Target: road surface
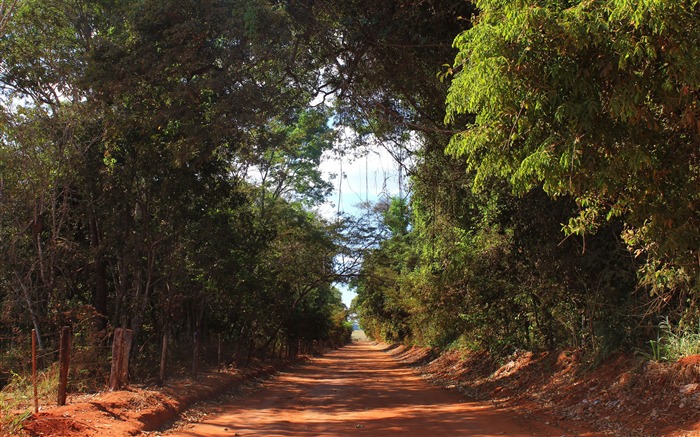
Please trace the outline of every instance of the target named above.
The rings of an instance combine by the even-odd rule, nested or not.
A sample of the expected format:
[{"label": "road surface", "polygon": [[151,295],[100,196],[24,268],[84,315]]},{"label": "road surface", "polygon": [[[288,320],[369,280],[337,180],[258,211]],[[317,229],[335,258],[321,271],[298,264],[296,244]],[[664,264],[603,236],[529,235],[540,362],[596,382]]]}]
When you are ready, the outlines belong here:
[{"label": "road surface", "polygon": [[378,345],[367,342],[356,342],[319,358],[315,358],[293,370],[265,383],[264,388],[248,396],[217,407],[200,422],[167,434],[181,437],[216,436],[463,436],[564,436],[565,431],[517,416],[510,412],[496,409],[487,403],[469,401],[457,392],[431,385],[417,375],[415,371],[396,361]]}]

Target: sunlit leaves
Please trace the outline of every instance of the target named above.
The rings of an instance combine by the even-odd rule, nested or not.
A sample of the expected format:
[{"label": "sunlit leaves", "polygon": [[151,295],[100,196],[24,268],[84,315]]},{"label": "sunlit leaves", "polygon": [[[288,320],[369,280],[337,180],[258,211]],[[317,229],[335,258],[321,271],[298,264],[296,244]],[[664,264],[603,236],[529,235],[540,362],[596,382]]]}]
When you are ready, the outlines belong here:
[{"label": "sunlit leaves", "polygon": [[700,4],[696,1],[639,0],[594,2],[586,1],[528,1],[506,2],[484,0],[476,2],[481,11],[475,26],[454,39],[459,52],[453,69],[457,72],[447,99],[449,123],[461,113],[475,113],[475,121],[454,137],[447,151],[463,158],[476,174],[476,188],[490,177],[508,178],[515,192],[523,193],[540,184],[553,196],[572,194],[583,199],[599,199],[595,208],[581,201],[582,219],[572,223],[569,232],[597,229],[596,221],[623,215],[631,227],[648,226],[647,238],[660,243],[654,255],[700,267],[685,244],[670,243],[682,235],[683,240],[700,241],[697,224],[685,228],[686,219],[696,224],[699,218],[686,201],[697,197],[690,181],[696,180],[700,125],[697,120],[700,91],[700,30]]},{"label": "sunlit leaves", "polygon": [[[318,169],[323,152],[335,143],[324,108],[308,109],[319,70],[282,4],[263,0],[180,1],[164,0],[25,0],[0,34],[0,85],[4,96],[0,140],[0,185],[4,203],[0,211],[4,248],[21,239],[10,259],[4,258],[0,279],[20,277],[35,291],[43,285],[42,306],[68,297],[77,304],[91,304],[112,323],[129,324],[138,335],[139,330],[187,336],[193,329],[225,331],[240,342],[279,340],[296,316],[309,315],[324,329],[342,310],[332,287],[334,246],[332,228],[304,208],[321,201],[329,190]],[[264,168],[269,178],[244,180],[246,167]],[[328,333],[308,328],[295,334],[320,338]]]}]

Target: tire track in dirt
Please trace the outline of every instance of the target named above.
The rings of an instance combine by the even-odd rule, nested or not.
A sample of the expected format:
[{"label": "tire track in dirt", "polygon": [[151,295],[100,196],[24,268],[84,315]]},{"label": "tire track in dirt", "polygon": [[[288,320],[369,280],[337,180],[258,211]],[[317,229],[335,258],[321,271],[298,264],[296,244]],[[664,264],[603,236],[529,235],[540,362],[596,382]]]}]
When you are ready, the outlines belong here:
[{"label": "tire track in dirt", "polygon": [[358,342],[311,360],[302,366],[265,383],[262,389],[246,397],[212,408],[201,422],[167,433],[168,436],[192,437],[239,436],[346,436],[353,435],[376,436],[401,435],[424,436],[559,436],[566,435],[565,431],[497,409],[488,403],[468,401],[456,392],[433,386],[422,379],[411,369],[397,362],[379,346],[368,342]]}]

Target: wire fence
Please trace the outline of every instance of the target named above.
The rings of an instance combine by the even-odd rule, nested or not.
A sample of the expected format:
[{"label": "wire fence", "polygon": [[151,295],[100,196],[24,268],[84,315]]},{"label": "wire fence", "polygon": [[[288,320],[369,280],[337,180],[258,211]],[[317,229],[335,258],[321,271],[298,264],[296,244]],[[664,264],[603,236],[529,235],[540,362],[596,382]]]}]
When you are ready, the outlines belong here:
[{"label": "wire fence", "polygon": [[[61,329],[43,333],[35,339],[36,350],[32,350],[32,333],[15,329],[0,334],[0,406],[0,422],[3,409],[43,408],[59,405],[66,401],[66,391],[73,397],[85,394],[118,389],[128,384],[130,376],[138,375],[138,380],[161,384],[169,377],[174,374],[196,378],[198,372],[212,368],[223,369],[229,363],[249,364],[251,358],[286,358],[300,354],[315,354],[336,346],[327,341],[309,341],[281,339],[268,345],[264,353],[255,355],[253,341],[227,338],[224,334],[210,334],[202,338],[197,334],[174,341],[167,336],[145,336],[138,347],[131,351],[131,331],[118,328],[96,335],[92,333],[66,327]],[[66,350],[62,350],[61,332],[69,333]],[[69,356],[68,361],[63,360],[64,355]]]},{"label": "wire fence", "polygon": [[[32,386],[38,386],[36,391],[43,407],[59,404],[57,391],[61,385],[61,331],[43,332],[32,341],[33,332],[13,329],[0,334],[0,404],[12,405],[16,408],[26,407],[26,403],[34,398]],[[106,339],[96,342],[82,331],[74,332],[68,327],[69,338],[67,342],[64,389],[69,393],[78,394],[103,390],[109,377],[109,365],[111,357],[111,346]]]}]

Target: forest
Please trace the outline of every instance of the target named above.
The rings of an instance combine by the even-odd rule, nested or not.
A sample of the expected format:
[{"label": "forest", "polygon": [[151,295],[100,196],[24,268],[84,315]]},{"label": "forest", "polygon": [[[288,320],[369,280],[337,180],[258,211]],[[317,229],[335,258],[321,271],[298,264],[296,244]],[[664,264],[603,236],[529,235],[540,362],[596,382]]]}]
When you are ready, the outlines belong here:
[{"label": "forest", "polygon": [[[276,354],[292,355],[311,341],[339,345],[348,340],[353,315],[372,339],[440,348],[472,348],[503,355],[517,349],[540,350],[576,348],[599,360],[620,349],[638,350],[660,361],[696,352],[700,330],[700,0],[386,0],[2,0],[0,14],[0,370],[24,371],[31,329],[37,330],[40,350],[54,350],[60,327],[71,326],[76,357],[97,384],[109,367],[109,338],[117,326],[132,329],[134,372],[148,377],[160,359],[162,341],[170,338],[172,363],[191,361],[193,344],[212,344],[223,337],[231,359],[241,363]],[[325,179],[318,165],[329,156],[361,156],[380,146],[396,157],[408,177],[408,190],[366,206],[367,215],[326,217],[319,212],[336,183]],[[348,283],[358,294],[350,310],[341,303],[339,283]],[[341,141],[346,131],[353,132],[352,141]]]}]

